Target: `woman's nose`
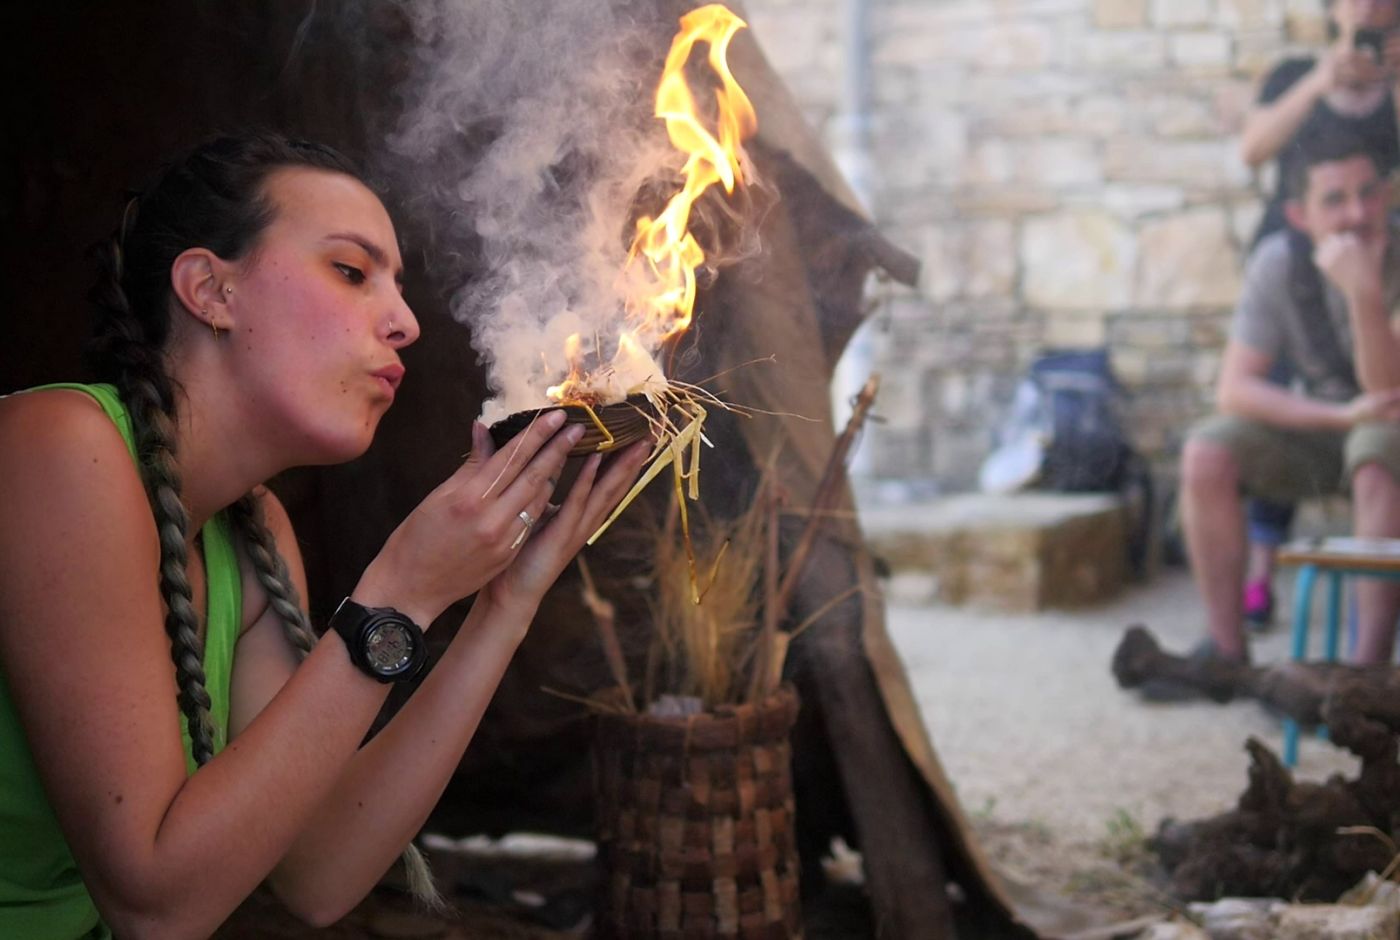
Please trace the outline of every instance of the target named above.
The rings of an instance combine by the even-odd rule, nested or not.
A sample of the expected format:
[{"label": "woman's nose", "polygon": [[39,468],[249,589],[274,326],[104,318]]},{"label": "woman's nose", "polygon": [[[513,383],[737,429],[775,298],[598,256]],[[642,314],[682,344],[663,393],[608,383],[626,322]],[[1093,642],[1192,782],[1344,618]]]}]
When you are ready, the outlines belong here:
[{"label": "woman's nose", "polygon": [[420,334],[420,327],[414,314],[402,296],[398,296],[395,306],[389,313],[386,320],[386,340],[395,349],[403,348],[416,341]]}]

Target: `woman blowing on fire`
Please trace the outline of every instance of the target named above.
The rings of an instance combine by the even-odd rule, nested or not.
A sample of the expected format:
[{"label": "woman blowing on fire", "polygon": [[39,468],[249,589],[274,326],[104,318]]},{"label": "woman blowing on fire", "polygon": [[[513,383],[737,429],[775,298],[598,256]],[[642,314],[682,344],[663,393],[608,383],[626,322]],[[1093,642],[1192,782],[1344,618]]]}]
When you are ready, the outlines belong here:
[{"label": "woman blowing on fire", "polygon": [[[474,426],[471,457],[393,532],[317,643],[303,612],[304,574],[288,516],[262,482],[288,467],[348,461],[366,450],[403,374],[398,352],[418,337],[418,323],[400,295],[396,234],[384,207],[339,154],[318,146],[261,135],[210,141],[167,170],[125,215],[100,286],[93,363],[106,385],[44,388],[0,400],[0,937],[207,936],[265,879],[292,911],[314,924],[336,920],[364,896],[415,835],[453,772],[543,594],[623,494],[647,455],[640,444],[603,466],[591,456],[558,512],[544,522],[551,486],[581,429],[560,430],[560,414],[544,417],[497,453],[481,426]],[[411,678],[421,665],[422,633],[450,604],[477,591],[477,602],[441,659],[392,721],[364,747],[360,746],[393,681]]]}]

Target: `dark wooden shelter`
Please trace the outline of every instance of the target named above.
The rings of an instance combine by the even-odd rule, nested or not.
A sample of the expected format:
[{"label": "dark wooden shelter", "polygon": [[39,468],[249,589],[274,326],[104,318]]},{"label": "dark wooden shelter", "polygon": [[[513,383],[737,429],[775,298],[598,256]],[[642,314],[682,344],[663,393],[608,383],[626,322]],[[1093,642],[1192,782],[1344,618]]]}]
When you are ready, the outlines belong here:
[{"label": "dark wooden shelter", "polygon": [[[394,4],[359,2],[320,6],[309,0],[77,2],[7,6],[3,19],[5,87],[0,238],[8,270],[0,285],[6,327],[0,392],[80,375],[79,348],[88,327],[82,293],[91,275],[81,249],[112,230],[125,189],[169,154],[216,130],[259,125],[320,139],[364,158],[394,120],[406,36]],[[854,520],[829,528],[794,599],[793,617],[798,621],[853,584],[865,588],[796,643],[788,667],[804,703],[794,748],[804,858],[810,871],[835,834],[862,848],[878,935],[905,938],[968,936],[1066,936],[1077,916],[994,873],[979,851],[923,727],[899,658],[886,634],[874,567]],[[798,413],[821,419],[812,425],[718,414],[709,430],[724,456],[707,464],[702,496],[716,512],[733,511],[753,494],[759,460],[781,439],[783,482],[798,506],[811,497],[834,439],[826,391],[834,364],[862,315],[861,284],[872,269],[906,281],[915,275],[912,260],[875,233],[751,38],[741,34],[734,51],[736,73],[754,99],[762,126],[750,152],[782,197],[763,220],[764,255],[727,270],[706,291],[693,371],[706,376],[778,352],[776,365],[736,370],[725,384],[731,399],[777,413]],[[292,475],[278,485],[296,520],[308,562],[314,618],[346,592],[397,521],[460,461],[486,388],[467,330],[446,316],[443,289],[425,266],[426,234],[399,215],[408,264],[407,294],[423,325],[424,339],[405,352],[410,377],[369,454],[353,464]],[[541,688],[591,690],[606,676],[591,625],[577,601],[578,584],[566,577],[551,596],[503,683],[485,722],[432,824],[452,832],[503,831],[520,827],[586,833],[591,822],[585,756],[579,749],[580,709]],[[626,530],[602,543],[594,563],[600,572],[626,565]],[[636,5],[659,23],[672,23],[684,5],[658,0]],[[945,886],[956,881],[966,899],[956,912]]]}]

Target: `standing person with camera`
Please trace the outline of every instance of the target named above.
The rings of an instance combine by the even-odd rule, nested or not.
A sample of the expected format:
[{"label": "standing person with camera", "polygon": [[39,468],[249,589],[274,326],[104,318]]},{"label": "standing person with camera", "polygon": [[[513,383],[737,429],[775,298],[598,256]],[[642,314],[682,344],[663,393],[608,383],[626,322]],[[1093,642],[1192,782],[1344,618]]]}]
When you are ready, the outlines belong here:
[{"label": "standing person with camera", "polygon": [[[1331,45],[1318,56],[1291,57],[1279,63],[1265,78],[1256,104],[1247,116],[1241,139],[1241,156],[1253,169],[1277,159],[1275,185],[1251,244],[1251,251],[1266,236],[1285,227],[1285,185],[1302,159],[1302,142],[1315,137],[1358,138],[1374,157],[1383,177],[1400,165],[1400,124],[1397,120],[1397,82],[1400,78],[1400,0],[1328,0]],[[1275,553],[1289,533],[1295,505],[1251,498],[1247,507],[1250,553],[1243,598],[1244,619],[1255,628],[1264,628],[1272,621],[1274,600],[1271,586]],[[1269,379],[1286,387],[1294,381],[1294,365],[1280,358]]]},{"label": "standing person with camera", "polygon": [[1396,83],[1400,76],[1400,0],[1330,0],[1329,5],[1329,29],[1335,41],[1319,55],[1286,58],[1265,77],[1257,102],[1246,118],[1241,138],[1241,156],[1253,169],[1277,158],[1276,182],[1253,243],[1286,225],[1284,182],[1301,156],[1297,143],[1304,137],[1344,135],[1361,139],[1376,156],[1385,175],[1400,164],[1400,127],[1397,123]]}]

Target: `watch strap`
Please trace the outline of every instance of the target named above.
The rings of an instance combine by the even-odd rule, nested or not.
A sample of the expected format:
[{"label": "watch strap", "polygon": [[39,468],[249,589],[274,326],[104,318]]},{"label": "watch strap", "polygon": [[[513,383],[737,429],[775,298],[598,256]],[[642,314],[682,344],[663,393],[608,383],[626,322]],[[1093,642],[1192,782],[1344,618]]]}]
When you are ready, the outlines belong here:
[{"label": "watch strap", "polygon": [[[408,616],[391,607],[367,607],[346,596],[329,619],[329,625],[340,636],[346,647],[353,664],[363,672],[382,683],[407,681],[417,677],[425,665],[427,657],[424,637],[421,627]],[[376,669],[367,658],[365,647],[365,635],[368,627],[380,620],[389,617],[403,625],[411,636],[413,649],[411,666],[399,673],[386,674]]]}]

